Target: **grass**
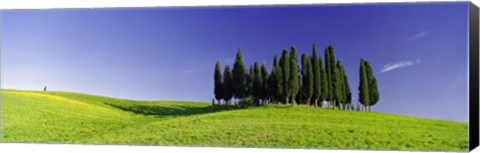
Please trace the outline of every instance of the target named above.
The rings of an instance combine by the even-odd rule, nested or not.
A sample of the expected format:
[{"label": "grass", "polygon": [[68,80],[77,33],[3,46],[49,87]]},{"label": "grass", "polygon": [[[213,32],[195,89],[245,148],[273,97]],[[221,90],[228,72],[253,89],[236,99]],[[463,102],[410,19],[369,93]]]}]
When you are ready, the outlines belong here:
[{"label": "grass", "polygon": [[256,147],[303,148],[397,150],[468,151],[468,123],[426,119],[381,113],[331,110],[302,106],[268,105],[259,107],[244,109],[218,108],[210,106],[211,103],[158,101],[142,101],[126,100],[68,92],[52,92],[9,90],[1,90],[1,142],[69,143],[104,144],[172,145],[189,146]]}]

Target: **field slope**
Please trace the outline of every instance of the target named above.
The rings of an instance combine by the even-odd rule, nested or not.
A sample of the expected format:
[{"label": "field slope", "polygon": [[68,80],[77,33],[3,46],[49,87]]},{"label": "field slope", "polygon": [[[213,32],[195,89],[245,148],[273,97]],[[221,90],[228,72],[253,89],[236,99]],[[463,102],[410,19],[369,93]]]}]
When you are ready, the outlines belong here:
[{"label": "field slope", "polygon": [[468,151],[468,124],[456,122],[426,119],[381,113],[329,110],[299,106],[271,105],[246,109],[221,109],[212,107],[209,103],[189,102],[143,101],[125,100],[77,93],[63,92],[49,92],[14,90],[1,90],[1,142],[77,143],[98,144],[136,144],[159,145],[202,146],[262,147],[299,148],[352,149],[406,150],[433,150]]}]

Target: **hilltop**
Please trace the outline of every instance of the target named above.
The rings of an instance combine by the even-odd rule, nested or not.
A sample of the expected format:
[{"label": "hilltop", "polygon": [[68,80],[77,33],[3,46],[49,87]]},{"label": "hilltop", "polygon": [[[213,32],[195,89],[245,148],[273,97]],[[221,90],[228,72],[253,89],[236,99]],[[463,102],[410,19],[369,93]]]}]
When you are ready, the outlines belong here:
[{"label": "hilltop", "polygon": [[373,112],[366,112],[331,110],[303,106],[269,105],[245,109],[235,109],[217,108],[208,103],[174,101],[140,101],[119,99],[71,92],[52,92],[13,90],[1,90],[1,142],[8,142],[75,143],[98,144],[127,144],[195,146],[248,147],[312,148],[333,149],[366,149],[389,150],[435,150],[468,151],[468,123],[427,119]]}]

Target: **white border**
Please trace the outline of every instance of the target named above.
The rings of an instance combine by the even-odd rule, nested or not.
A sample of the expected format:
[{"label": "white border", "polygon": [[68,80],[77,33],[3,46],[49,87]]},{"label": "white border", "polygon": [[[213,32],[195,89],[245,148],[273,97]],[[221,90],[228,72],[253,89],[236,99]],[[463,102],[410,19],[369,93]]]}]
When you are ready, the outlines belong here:
[{"label": "white border", "polygon": [[[67,144],[35,144],[31,143],[27,144],[15,143],[0,143],[0,151],[3,153],[15,153],[30,152],[28,153],[37,152],[60,153],[108,153],[112,152],[117,153],[129,153],[133,152],[138,153],[159,153],[170,152],[181,153],[185,152],[206,153],[246,153],[244,152],[253,153],[333,153],[395,153],[421,153],[423,152],[405,151],[377,151],[371,150],[367,151],[363,150],[330,150],[308,149],[290,149],[268,148],[231,148],[209,147],[185,147],[163,146],[144,146],[122,145],[89,145]],[[472,152],[480,152],[478,149],[477,149]],[[428,153],[436,153],[434,152],[428,151]]]}]

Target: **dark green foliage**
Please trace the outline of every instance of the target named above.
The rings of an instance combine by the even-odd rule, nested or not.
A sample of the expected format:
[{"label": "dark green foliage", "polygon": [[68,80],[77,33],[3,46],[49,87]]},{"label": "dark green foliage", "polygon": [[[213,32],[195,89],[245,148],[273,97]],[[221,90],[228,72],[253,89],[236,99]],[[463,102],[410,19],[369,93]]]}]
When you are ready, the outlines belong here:
[{"label": "dark green foliage", "polygon": [[290,57],[290,76],[289,87],[290,95],[292,98],[292,102],[295,106],[296,102],[296,100],[295,99],[299,91],[300,87],[300,78],[299,71],[300,71],[298,63],[298,58],[297,54],[296,49],[293,45],[291,48]]},{"label": "dark green foliage", "polygon": [[273,102],[276,98],[277,95],[276,94],[278,89],[276,84],[277,84],[278,79],[277,78],[277,74],[274,72],[278,71],[276,69],[277,67],[275,66],[279,64],[278,63],[277,55],[275,55],[274,58],[272,65],[272,69],[269,76],[268,81],[268,91],[267,96],[269,100]]},{"label": "dark green foliage", "polygon": [[242,108],[246,108],[256,105],[255,103],[257,103],[255,102],[259,100],[255,97],[250,96],[250,97],[245,98],[241,100],[240,99],[239,106]]},{"label": "dark green foliage", "polygon": [[254,72],[253,65],[250,65],[249,72],[246,76],[247,80],[246,78],[247,82],[247,88],[246,97],[248,97],[252,95],[253,90],[253,86]]},{"label": "dark green foliage", "polygon": [[[350,90],[349,82],[344,68],[341,62],[335,58],[333,45],[328,45],[325,49],[325,62],[322,57],[317,55],[316,45],[312,44],[312,56],[306,54],[302,54],[301,59],[301,66],[299,66],[297,52],[295,46],[290,47],[290,53],[287,49],[283,49],[282,54],[279,59],[275,54],[271,72],[269,73],[264,62],[261,66],[256,61],[247,72],[245,68],[240,49],[238,50],[232,75],[232,85],[233,97],[240,99],[247,97],[253,97],[257,99],[257,105],[280,101],[286,104],[290,103],[295,105],[297,101],[307,105],[322,106],[326,100],[328,107],[338,107],[340,103],[342,109],[351,109],[352,94]],[[369,106],[375,104],[379,99],[376,79],[370,66],[362,59],[361,64],[366,74],[367,83],[366,84],[368,96],[366,102],[365,99],[360,103],[365,106]]]},{"label": "dark green foliage", "polygon": [[312,55],[311,59],[313,74],[313,92],[312,97],[315,106],[318,106],[318,101],[322,99],[321,97],[322,93],[322,87],[321,72],[322,68],[319,66],[322,66],[322,64],[317,54],[316,46],[317,45],[313,44],[312,49]]},{"label": "dark green foliage", "polygon": [[268,91],[269,81],[268,83],[269,78],[269,74],[267,70],[266,65],[264,62],[261,67],[261,73],[263,85],[262,86],[262,91],[263,91],[260,97],[261,100],[262,98],[262,101],[266,101],[266,100],[268,96]]},{"label": "dark green foliage", "polygon": [[310,106],[310,101],[313,94],[314,83],[313,78],[314,80],[313,73],[313,69],[310,56],[304,53],[301,58],[302,66],[302,89],[301,91],[302,95],[301,95],[303,103],[305,104],[309,104]]},{"label": "dark green foliage", "polygon": [[348,78],[346,74],[345,70],[343,70],[343,74],[344,92],[346,95],[345,103],[348,105],[351,105],[352,98],[351,91],[349,84]]},{"label": "dark green foliage", "polygon": [[281,56],[279,64],[280,64],[282,75],[281,73],[282,79],[281,78],[282,84],[282,90],[281,94],[284,101],[284,103],[288,104],[289,102],[288,100],[291,94],[289,86],[290,78],[290,59],[288,53],[289,52],[285,49],[284,49]]},{"label": "dark green foliage", "polygon": [[367,72],[365,64],[365,61],[362,59],[361,58],[360,65],[360,75],[359,92],[359,101],[362,105],[367,106],[369,106],[369,100],[370,102],[369,94],[368,79]]},{"label": "dark green foliage", "polygon": [[369,81],[370,93],[370,98],[371,106],[375,105],[380,99],[379,94],[377,83],[376,77],[375,79],[374,77],[370,83]]},{"label": "dark green foliage", "polygon": [[233,79],[232,74],[230,68],[231,67],[227,64],[224,69],[223,76],[223,98],[228,106],[230,100],[233,96],[233,88],[232,83],[233,85]]},{"label": "dark green foliage", "polygon": [[321,93],[319,99],[320,103],[320,107],[323,103],[323,101],[327,100],[327,96],[328,96],[330,92],[329,90],[329,86],[327,74],[325,68],[324,68],[322,59],[320,56],[318,57],[319,61],[320,74],[321,84]]},{"label": "dark green foliage", "polygon": [[252,95],[253,97],[257,98],[257,102],[256,100],[255,103],[258,107],[259,103],[258,99],[262,99],[261,98],[263,94],[263,80],[262,74],[259,67],[258,62],[255,62],[253,68],[252,81],[253,82]]},{"label": "dark green foliage", "polygon": [[333,46],[330,45],[325,48],[325,68],[327,77],[328,91],[329,91],[327,97],[326,95],[326,100],[334,103],[332,104],[335,106],[336,95],[337,90],[336,89],[337,85],[336,71],[336,60],[334,54],[334,50]]},{"label": "dark green foliage", "polygon": [[328,48],[329,47],[325,48],[324,52],[325,60],[325,69],[326,83],[327,95],[324,96],[324,100],[329,101],[331,100],[331,92],[332,94],[331,89],[332,89],[331,85],[330,81],[331,83],[331,75],[329,69],[329,65],[328,67],[329,63],[328,63],[330,58],[329,54],[331,53],[329,52]]},{"label": "dark green foliage", "polygon": [[271,100],[272,101],[276,101],[274,100],[281,101],[282,99],[282,93],[283,89],[282,86],[283,82],[282,75],[282,70],[278,61],[277,55],[275,55],[274,58],[272,70],[271,74],[269,78],[270,82],[269,91],[269,96]]},{"label": "dark green foliage", "polygon": [[344,80],[344,69],[342,63],[341,65],[341,61],[337,61],[336,66],[335,72],[336,84],[336,98],[337,102],[343,106],[345,105],[345,102],[347,98],[346,96]]},{"label": "dark green foliage", "polygon": [[380,99],[379,94],[376,77],[375,78],[373,70],[371,67],[368,61],[365,60],[365,65],[367,74],[369,90],[369,98],[370,98],[368,107],[375,105]]},{"label": "dark green foliage", "polygon": [[244,98],[246,95],[247,90],[246,73],[246,69],[243,61],[241,49],[238,49],[236,56],[234,65],[233,70],[233,84],[232,82],[233,88],[233,96],[236,98]]},{"label": "dark green foliage", "polygon": [[216,98],[218,102],[219,101],[223,98],[222,92],[223,93],[222,73],[221,70],[221,68],[220,63],[218,60],[215,65],[214,76],[214,88],[215,100]]},{"label": "dark green foliage", "polygon": [[351,93],[349,84],[348,79],[348,78],[345,71],[343,66],[339,60],[337,63],[337,67],[339,71],[339,73],[338,77],[341,81],[340,80],[339,84],[342,90],[341,91],[341,97],[339,101],[343,106],[343,108],[349,109],[348,108],[348,107],[351,103]]},{"label": "dark green foliage", "polygon": [[370,97],[370,101],[371,105],[375,105],[379,100],[380,99],[378,91],[377,81],[375,76],[374,75],[373,69],[371,67],[368,61],[365,61],[365,64],[367,72],[367,76],[369,81]]},{"label": "dark green foliage", "polygon": [[331,67],[330,60],[331,60],[329,48],[331,46],[327,46],[329,47],[326,47],[324,52],[325,54],[325,70],[327,86],[328,93],[327,94],[325,97],[326,102],[327,101],[331,101],[333,99],[332,92],[333,87],[332,86],[332,71],[330,71]]}]

